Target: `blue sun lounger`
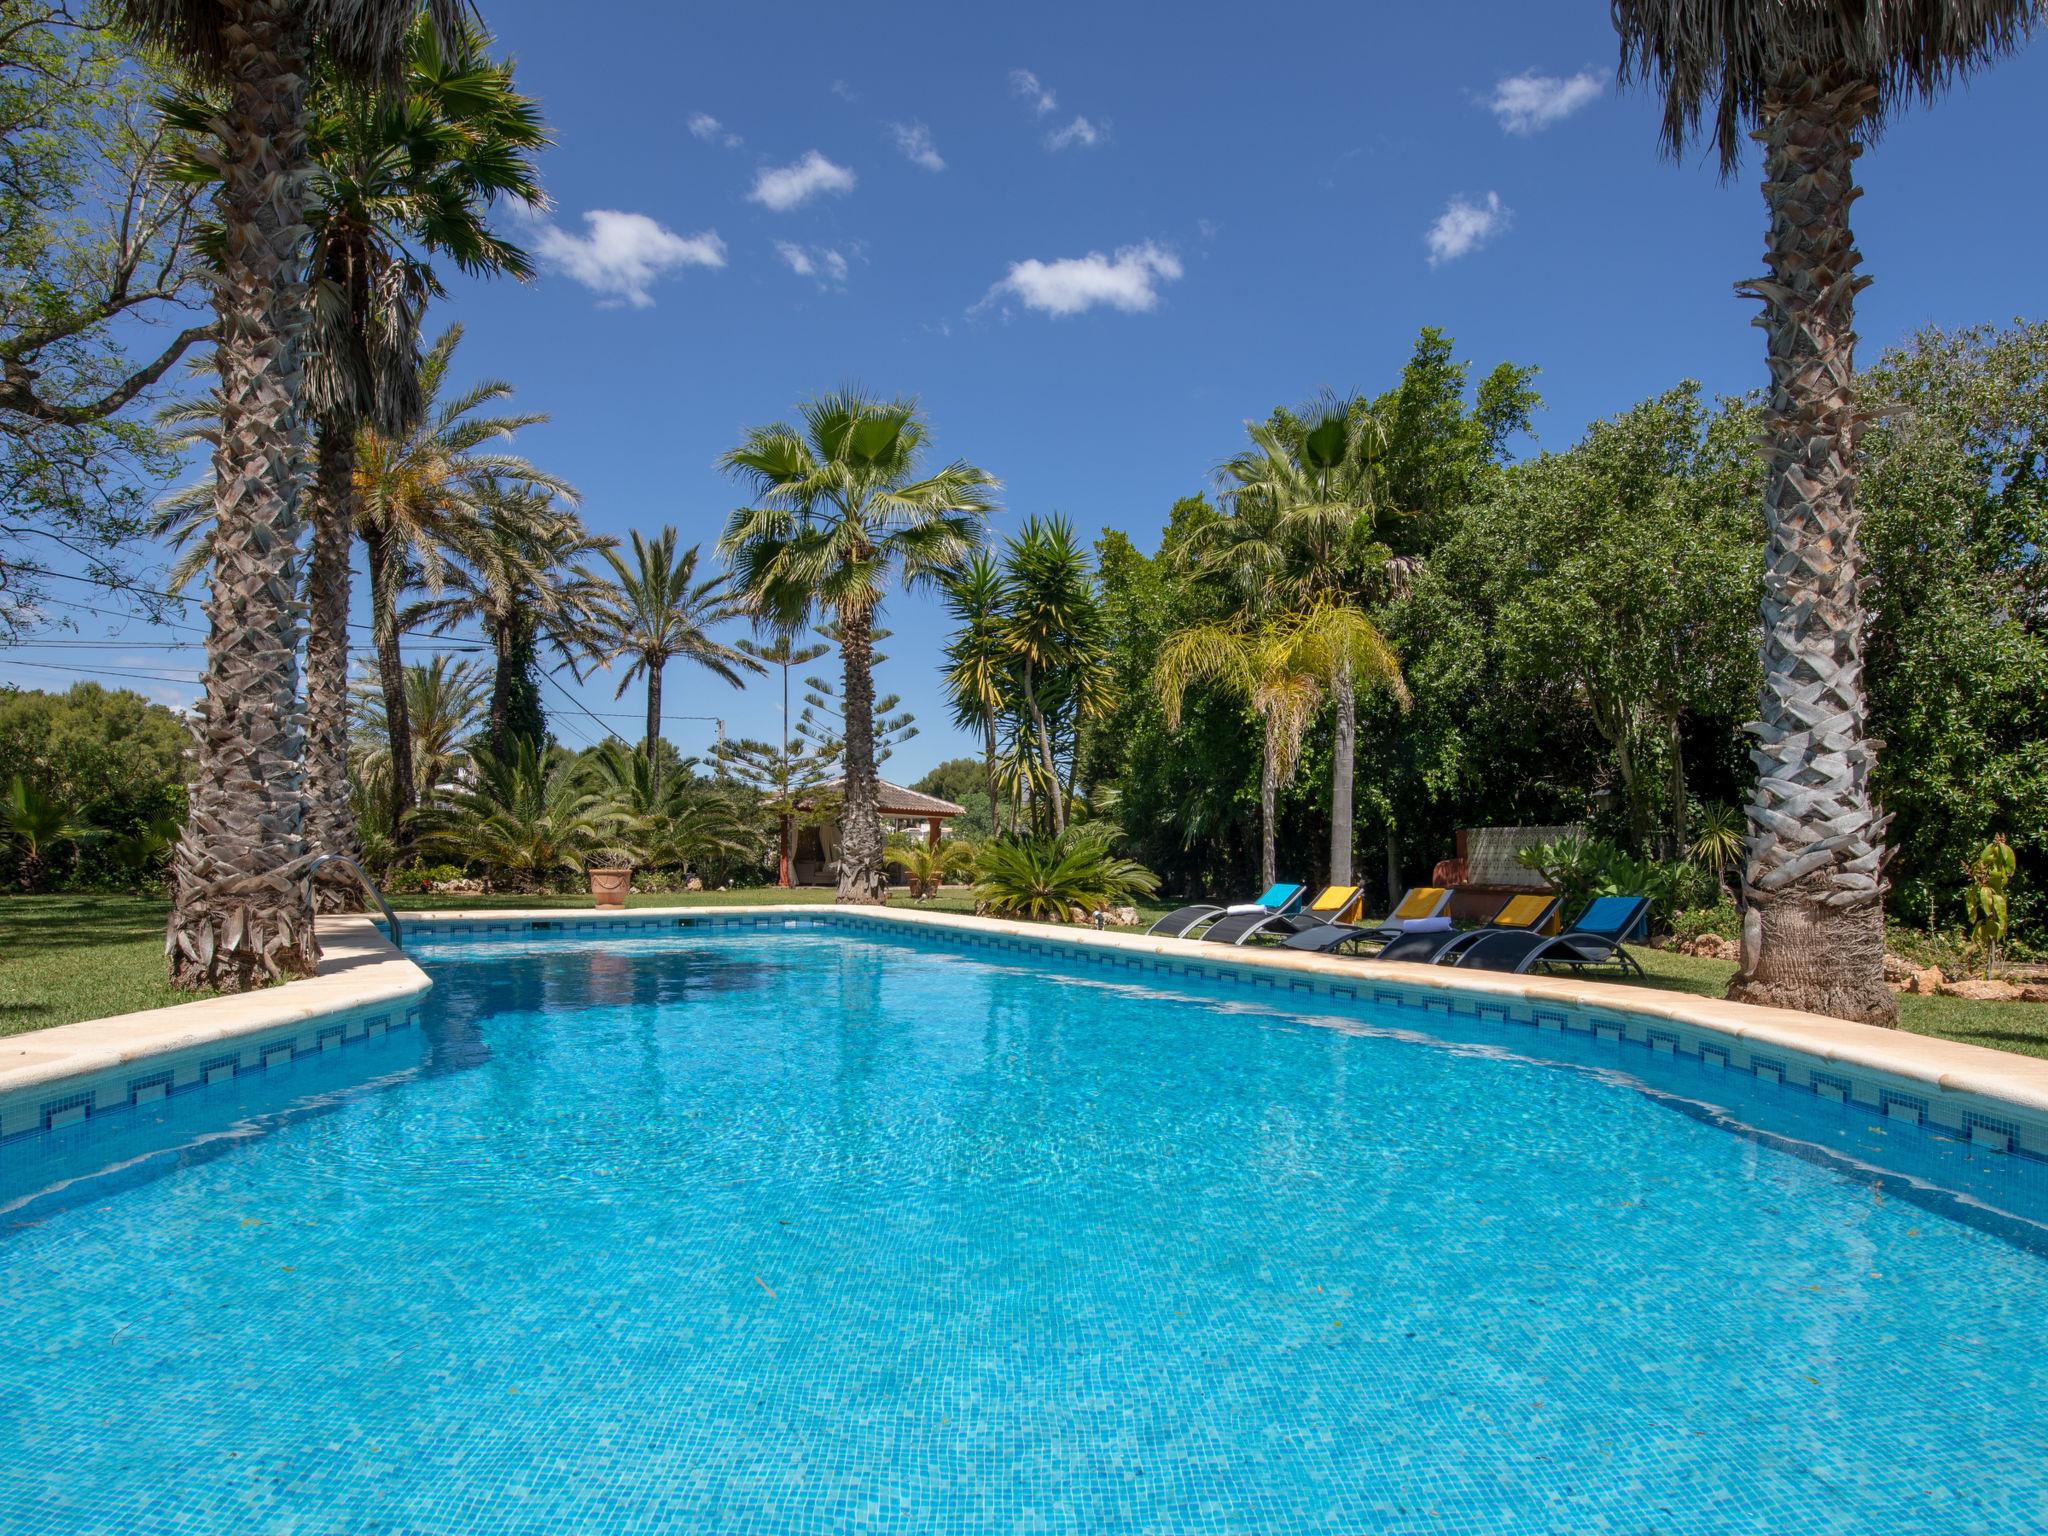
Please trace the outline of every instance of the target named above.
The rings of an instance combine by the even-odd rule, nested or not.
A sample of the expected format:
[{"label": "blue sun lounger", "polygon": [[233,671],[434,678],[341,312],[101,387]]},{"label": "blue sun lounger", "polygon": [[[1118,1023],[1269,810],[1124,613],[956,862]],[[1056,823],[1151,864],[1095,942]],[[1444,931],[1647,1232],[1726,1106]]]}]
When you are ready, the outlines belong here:
[{"label": "blue sun lounger", "polygon": [[1254,901],[1227,908],[1213,904],[1195,904],[1179,908],[1157,920],[1147,931],[1148,935],[1163,934],[1173,937],[1186,937],[1196,928],[1209,921],[1233,914],[1269,917],[1291,911],[1302,899],[1305,888],[1299,884],[1275,883]]},{"label": "blue sun lounger", "polygon": [[1646,934],[1651,899],[1639,896],[1607,896],[1594,899],[1571,927],[1552,937],[1523,932],[1486,932],[1465,947],[1454,963],[1470,968],[1527,973],[1542,965],[1565,965],[1574,970],[1613,965],[1626,974],[1641,977],[1645,972],[1624,947],[1626,940]]}]

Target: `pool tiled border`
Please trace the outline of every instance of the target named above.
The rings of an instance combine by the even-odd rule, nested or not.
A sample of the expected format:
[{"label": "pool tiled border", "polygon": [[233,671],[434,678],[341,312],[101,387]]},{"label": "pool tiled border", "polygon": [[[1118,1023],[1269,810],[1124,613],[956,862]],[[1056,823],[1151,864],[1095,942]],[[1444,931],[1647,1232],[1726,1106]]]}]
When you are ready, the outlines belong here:
[{"label": "pool tiled border", "polygon": [[[673,933],[679,928],[794,929],[930,936],[971,949],[1072,960],[1114,971],[1238,987],[1255,996],[1301,994],[1419,1014],[1483,1019],[1653,1050],[1845,1106],[1983,1149],[2048,1159],[2048,1061],[1806,1014],[1570,978],[1520,977],[1257,949],[1209,950],[1190,941],[1034,925],[899,908],[849,909],[807,904],[632,909],[619,913],[543,910],[410,914],[407,929],[430,947],[437,936],[518,938]],[[254,1072],[411,1025],[430,980],[365,918],[322,918],[323,957],[318,976],[283,988],[61,1027],[0,1041],[0,1141],[41,1134],[196,1087],[225,1071]]]}]

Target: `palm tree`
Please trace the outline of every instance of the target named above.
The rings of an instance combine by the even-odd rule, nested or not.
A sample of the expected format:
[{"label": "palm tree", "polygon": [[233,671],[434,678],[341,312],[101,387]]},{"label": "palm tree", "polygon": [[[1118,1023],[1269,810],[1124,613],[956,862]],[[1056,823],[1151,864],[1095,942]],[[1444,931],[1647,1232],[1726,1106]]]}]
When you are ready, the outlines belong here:
[{"label": "palm tree", "polygon": [[1106,712],[1110,704],[1107,631],[1091,571],[1071,524],[1060,518],[1043,519],[1033,516],[1010,542],[1005,555],[1000,638],[1019,664],[1019,689],[1032,725],[1056,832],[1065,832],[1068,814],[1041,695],[1041,681],[1050,675],[1065,698],[1075,725]]},{"label": "palm tree", "polygon": [[1623,78],[1641,75],[1663,96],[1662,141],[1674,156],[1699,135],[1708,110],[1724,176],[1734,171],[1745,132],[1763,144],[1768,276],[1741,286],[1762,304],[1771,389],[1764,413],[1766,555],[1763,605],[1764,675],[1753,753],[1761,770],[1750,802],[1741,965],[1728,990],[1730,998],[1894,1025],[1897,1004],[1883,980],[1884,818],[1869,791],[1874,758],[1862,678],[1862,567],[1855,491],[1860,414],[1854,392],[1854,295],[1865,284],[1850,221],[1856,158],[1894,112],[2023,43],[2042,10],[2037,0],[1932,0],[1822,4],[1822,0],[1614,0]]},{"label": "palm tree", "polygon": [[421,418],[412,431],[394,438],[367,427],[358,437],[355,472],[356,527],[366,546],[371,592],[371,621],[393,766],[395,837],[402,848],[409,835],[407,821],[413,809],[410,728],[406,715],[398,601],[415,570],[430,592],[437,592],[447,573],[447,551],[477,537],[486,521],[484,497],[496,482],[520,482],[574,502],[575,489],[515,454],[489,446],[509,440],[520,428],[548,420],[542,413],[477,416],[483,406],[509,398],[513,387],[495,378],[481,381],[444,402],[441,398],[463,327],[455,324],[429,348],[420,365]]},{"label": "palm tree", "polygon": [[1168,636],[1153,670],[1170,729],[1178,729],[1187,688],[1206,682],[1247,702],[1263,726],[1261,773],[1261,880],[1268,887],[1277,879],[1275,829],[1278,789],[1290,781],[1297,764],[1302,737],[1331,679],[1341,672],[1382,682],[1405,704],[1408,696],[1393,653],[1375,627],[1351,604],[1325,602],[1299,614],[1283,614],[1252,626],[1242,621],[1200,623]]},{"label": "palm tree", "polygon": [[632,657],[616,689],[615,698],[643,674],[646,679],[646,716],[645,749],[658,777],[657,746],[661,738],[662,689],[666,664],[677,659],[696,663],[736,688],[745,687],[744,674],[765,674],[767,667],[743,650],[713,638],[712,627],[744,615],[746,608],[734,595],[729,575],[698,577],[699,547],[677,552],[678,533],[667,526],[654,540],[647,540],[636,528],[631,535],[633,562],[630,566],[613,548],[602,551],[613,577],[600,597],[595,631],[598,657],[605,664],[623,657]]},{"label": "palm tree", "polygon": [[[427,664],[411,663],[404,670],[404,693],[411,751],[406,755],[413,781],[408,804],[419,806],[432,798],[437,787],[456,781],[471,762],[469,747],[486,715],[491,680],[479,664],[437,655]],[[356,761],[364,774],[396,793],[390,777],[396,771],[386,707],[387,694],[374,684],[359,684],[354,688]]]},{"label": "palm tree", "polygon": [[4,796],[0,796],[0,843],[11,845],[17,853],[19,882],[24,890],[33,893],[42,889],[52,856],[61,844],[83,842],[99,832],[84,820],[69,804],[43,792],[19,774],[13,776]]},{"label": "palm tree", "polygon": [[728,780],[705,780],[696,775],[696,759],[683,759],[675,776],[663,776],[649,755],[615,739],[606,742],[593,756],[597,785],[630,833],[639,859],[647,868],[689,872],[694,865],[720,857],[755,856],[762,850],[758,828],[750,821],[751,795]]},{"label": "palm tree", "polygon": [[848,388],[805,403],[798,426],[780,423],[750,430],[720,461],[724,470],[753,489],[756,505],[733,512],[718,546],[738,574],[740,590],[760,619],[791,630],[822,608],[832,614],[842,658],[846,773],[838,899],[875,904],[886,899],[873,735],[872,628],[892,575],[913,588],[952,575],[979,545],[1000,484],[983,470],[959,460],[924,475],[929,428],[912,400],[883,401]]},{"label": "palm tree", "polygon": [[[1228,569],[1243,585],[1295,606],[1340,603],[1355,605],[1368,575],[1385,563],[1386,551],[1374,541],[1378,450],[1384,445],[1384,432],[1360,401],[1326,393],[1298,410],[1277,412],[1267,422],[1247,424],[1251,446],[1225,463],[1219,475],[1234,516],[1209,525],[1211,562]],[[1332,763],[1330,881],[1348,885],[1352,878],[1357,684],[1346,666],[1329,680],[1336,711]]]},{"label": "palm tree", "polygon": [[[442,291],[433,271],[409,248],[446,256],[467,275],[531,276],[524,251],[490,230],[485,214],[500,195],[536,207],[542,200],[531,155],[548,142],[535,102],[512,89],[512,66],[487,59],[481,34],[466,22],[446,42],[423,15],[411,30],[402,94],[370,90],[344,79],[316,91],[309,137],[315,171],[310,209],[312,286],[305,380],[317,437],[311,502],[312,540],[307,578],[306,785],[308,840],[324,851],[354,853],[356,840],[347,791],[347,634],[351,553],[356,526],[355,446],[365,422],[390,439],[415,431],[422,411],[417,328],[424,302]],[[324,906],[358,901],[352,881],[320,891]]]},{"label": "palm tree", "polygon": [[943,678],[956,727],[980,729],[984,743],[984,763],[992,826],[998,814],[998,719],[1010,711],[1015,655],[1003,636],[1005,585],[1002,569],[986,551],[977,551],[944,586],[945,603],[957,626],[944,652],[948,666]]},{"label": "palm tree", "polygon": [[[214,210],[222,230],[215,299],[223,425],[214,455],[217,524],[203,697],[197,706],[187,827],[175,858],[166,948],[173,986],[241,991],[283,976],[311,975],[317,961],[300,781],[302,738],[297,649],[301,391],[299,345],[304,303],[302,238],[308,175],[305,99],[315,45],[338,77],[388,80],[400,62],[419,0],[120,0],[119,12],[136,33],[223,94],[209,129],[219,174]],[[458,21],[455,0],[431,0],[430,13],[445,35]]]},{"label": "palm tree", "polygon": [[522,734],[542,743],[537,683],[529,673],[544,642],[563,659],[589,651],[599,643],[607,584],[579,561],[609,551],[616,541],[587,533],[576,514],[544,487],[484,480],[478,494],[483,521],[457,535],[441,594],[410,607],[401,617],[402,629],[426,628],[441,636],[472,623],[490,640],[495,657],[486,746],[494,757],[508,756],[517,715]]}]

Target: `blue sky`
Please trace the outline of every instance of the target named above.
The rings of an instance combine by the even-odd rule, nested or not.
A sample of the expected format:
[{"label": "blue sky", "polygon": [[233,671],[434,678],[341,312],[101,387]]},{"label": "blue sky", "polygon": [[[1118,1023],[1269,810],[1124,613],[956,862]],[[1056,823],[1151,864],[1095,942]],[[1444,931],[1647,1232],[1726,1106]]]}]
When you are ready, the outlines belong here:
[{"label": "blue sky", "polygon": [[[802,396],[849,381],[921,399],[941,453],[978,462],[1005,483],[998,533],[1034,511],[1127,530],[1148,547],[1174,498],[1203,488],[1250,418],[1326,386],[1371,392],[1391,383],[1421,325],[1442,326],[1480,370],[1502,359],[1538,364],[1545,401],[1533,448],[1568,446],[1586,423],[1690,376],[1727,393],[1762,382],[1761,339],[1732,283],[1761,271],[1763,213],[1753,161],[1725,185],[1704,156],[1676,166],[1658,153],[1654,102],[1614,88],[1615,42],[1604,3],[1298,8],[1254,18],[1242,6],[830,7],[634,7],[634,17],[535,0],[486,0],[483,11],[557,135],[542,167],[554,211],[521,227],[545,269],[532,285],[460,282],[433,322],[466,324],[459,372],[509,378],[522,407],[551,414],[519,448],[582,489],[585,520],[603,533],[678,524],[686,540],[712,543],[735,494],[713,463],[746,426],[785,417]],[[2048,52],[2040,43],[1929,110],[1907,111],[1863,162],[1858,229],[1873,283],[1859,311],[1865,358],[1918,327],[2040,316],[2048,211],[1999,148],[2039,142]],[[947,726],[934,661],[946,628],[931,598],[892,597],[882,687],[902,693],[925,729],[883,771],[901,781],[974,746]],[[673,714],[722,716],[733,733],[774,735],[777,697],[675,668],[666,691]],[[66,653],[61,646],[11,659],[193,672],[192,653]],[[641,696],[563,679],[589,708],[631,737]],[[599,728],[550,690],[558,734],[579,743]],[[677,720],[669,735],[687,752],[709,743],[709,722]],[[63,675],[0,662],[0,679],[48,687]],[[135,680],[171,703],[193,696],[183,683]],[[81,638],[105,638],[104,622],[77,614]]]}]

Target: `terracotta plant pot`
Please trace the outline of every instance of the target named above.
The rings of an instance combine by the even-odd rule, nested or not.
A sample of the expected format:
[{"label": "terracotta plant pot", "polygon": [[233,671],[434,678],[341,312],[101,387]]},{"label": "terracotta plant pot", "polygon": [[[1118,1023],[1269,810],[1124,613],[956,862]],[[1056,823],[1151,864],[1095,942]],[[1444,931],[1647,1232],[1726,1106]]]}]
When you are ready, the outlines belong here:
[{"label": "terracotta plant pot", "polygon": [[626,904],[626,898],[631,888],[632,871],[630,867],[589,868],[588,873],[590,890],[598,909],[623,908]]}]

